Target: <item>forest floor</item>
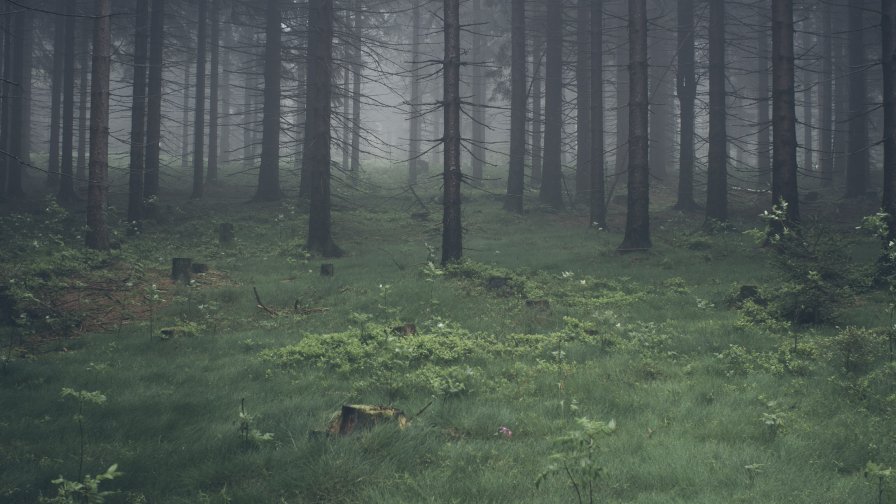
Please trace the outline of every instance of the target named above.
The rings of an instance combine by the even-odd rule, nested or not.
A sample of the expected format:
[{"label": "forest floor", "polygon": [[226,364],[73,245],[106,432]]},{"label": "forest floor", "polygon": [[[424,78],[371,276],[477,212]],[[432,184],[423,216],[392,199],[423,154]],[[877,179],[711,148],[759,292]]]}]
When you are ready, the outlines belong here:
[{"label": "forest floor", "polygon": [[[671,211],[670,190],[655,193],[651,252],[619,255],[625,208],[613,203],[609,230],[590,230],[582,212],[557,212],[532,204],[522,217],[501,211],[501,196],[464,189],[465,262],[446,268],[439,267],[440,215],[435,180],[417,191],[430,216],[407,191],[369,187],[338,201],[334,216],[336,242],[348,255],[332,260],[311,257],[303,250],[307,213],[295,203],[250,204],[231,187],[212,190],[205,201],[166,205],[136,236],[115,235],[120,248],[103,255],[81,248],[81,217],[45,202],[1,219],[0,316],[15,320],[1,329],[0,420],[0,502],[52,501],[60,487],[100,473],[115,463],[120,474],[99,483],[109,502],[143,503],[217,502],[438,503],[591,502],[624,503],[896,503],[896,443],[896,365],[893,361],[893,294],[868,287],[881,243],[860,227],[862,216],[874,213],[875,203],[843,202],[825,195],[803,208],[807,228],[800,260],[784,260],[747,230],[761,228],[767,193],[733,192],[733,221],[705,232],[701,215]],[[342,436],[325,432],[345,404],[387,405],[403,410],[410,421],[402,428],[392,421]],[[188,257],[209,267],[186,285],[167,278],[173,257]],[[236,240],[226,247],[218,243],[217,226],[232,222]],[[333,276],[320,275],[321,263],[333,263]]]}]

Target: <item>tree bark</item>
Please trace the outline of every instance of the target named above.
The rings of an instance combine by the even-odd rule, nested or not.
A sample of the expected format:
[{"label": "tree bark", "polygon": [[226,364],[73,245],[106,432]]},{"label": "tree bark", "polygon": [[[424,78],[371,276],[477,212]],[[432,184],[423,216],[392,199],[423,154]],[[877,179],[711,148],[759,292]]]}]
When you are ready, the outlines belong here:
[{"label": "tree bark", "polygon": [[727,220],[727,155],[725,69],[725,19],[724,2],[712,1],[709,7],[709,122],[709,145],[706,213],[707,224],[712,220],[723,222]]},{"label": "tree bark", "polygon": [[513,0],[511,6],[511,104],[509,162],[507,189],[504,204],[504,209],[516,213],[523,213],[524,174],[525,166],[527,89],[526,70],[527,63],[525,30],[526,26],[525,0]]},{"label": "tree bark", "polygon": [[[230,161],[231,141],[231,102],[232,98],[231,89],[232,53],[234,44],[233,37],[233,29],[230,23],[225,23],[222,28],[223,32],[221,36],[222,43],[221,52],[220,95],[221,115],[219,116],[220,122],[218,163],[226,164]],[[228,19],[233,18],[230,13]],[[225,9],[228,13],[232,11]]]},{"label": "tree bark", "polygon": [[207,17],[207,0],[197,0],[198,5],[197,12],[197,41],[195,86],[193,148],[193,186],[190,199],[196,199],[202,198],[204,190],[204,167],[205,113],[205,72],[207,37],[206,33]]},{"label": "tree bark", "polygon": [[420,125],[420,104],[421,100],[420,83],[420,61],[422,57],[420,46],[421,42],[421,23],[420,4],[415,4],[413,8],[412,51],[410,93],[410,109],[408,141],[408,183],[413,186],[417,184],[419,163],[421,130]]},{"label": "tree bark", "polygon": [[884,153],[883,170],[884,175],[882,208],[887,215],[888,234],[885,248],[896,238],[896,2],[889,0],[881,0],[882,65],[883,77],[883,98],[884,122],[883,149]]},{"label": "tree bark", "polygon": [[849,0],[849,14],[848,57],[850,70],[849,87],[848,160],[846,166],[846,192],[845,197],[850,198],[864,196],[868,188],[869,168],[867,118],[867,99],[865,57],[867,49],[864,44],[863,31],[863,14],[864,0]]},{"label": "tree bark", "polygon": [[578,0],[576,8],[576,62],[577,130],[577,153],[575,179],[576,202],[589,202],[591,184],[590,179],[592,169],[591,148],[592,127],[591,120],[591,77],[590,66],[591,33],[590,26],[591,0]]},{"label": "tree bark", "polygon": [[110,76],[111,54],[110,0],[96,0],[91,80],[90,151],[88,188],[86,246],[91,249],[104,250],[109,249],[109,237],[106,218],[108,156]]},{"label": "tree bark", "polygon": [[810,51],[814,44],[814,41],[810,33],[813,28],[811,24],[811,12],[803,22],[803,51],[809,59],[801,64],[803,72],[803,88],[802,92],[803,100],[803,116],[802,120],[803,138],[802,146],[803,154],[803,166],[806,171],[814,171],[813,132],[814,121],[813,116],[813,89],[817,80],[812,69],[812,64],[811,60],[813,55]]},{"label": "tree bark", "polygon": [[[796,225],[799,221],[799,206],[797,184],[797,168],[794,75],[793,20],[793,0],[772,0],[773,78],[773,139],[772,204],[777,205],[787,202],[786,225]],[[773,228],[771,232],[779,232],[782,230]]]},{"label": "tree bark", "polygon": [[630,98],[629,117],[628,206],[624,239],[618,250],[622,252],[645,250],[651,247],[649,224],[649,157],[648,118],[648,81],[646,0],[628,0],[629,16],[629,94]]},{"label": "tree bark", "polygon": [[[59,14],[54,17],[54,36],[50,99],[50,128],[48,168],[46,183],[47,187],[57,187],[59,183],[60,171],[60,144],[61,100],[62,86],[65,19],[63,15]],[[69,0],[59,0],[56,7],[60,13],[65,12],[66,5]]]},{"label": "tree bark", "polygon": [[694,165],[695,159],[694,144],[696,87],[695,66],[694,31],[694,9],[693,0],[679,0],[677,5],[678,9],[677,13],[678,69],[676,76],[676,86],[680,109],[680,146],[678,188],[675,209],[688,211],[697,209],[697,205],[694,198]]},{"label": "tree bark", "polygon": [[131,120],[130,157],[129,179],[128,222],[132,224],[143,220],[144,191],[145,133],[147,54],[149,11],[149,0],[137,0],[135,22],[134,70],[133,75]]},{"label": "tree bark", "polygon": [[535,28],[532,44],[532,86],[531,151],[531,179],[534,186],[540,186],[542,178],[543,160],[543,79],[544,51],[543,30]]},{"label": "tree bark", "polygon": [[76,201],[77,197],[74,187],[74,120],[75,32],[75,2],[67,2],[65,12],[64,35],[63,76],[62,128],[61,163],[59,186],[57,197],[60,203],[68,205]]},{"label": "tree bark", "polygon": [[326,257],[340,256],[342,252],[335,244],[332,238],[330,160],[331,137],[332,45],[334,19],[333,0],[309,0],[308,48],[309,65],[308,72],[308,112],[306,122],[306,134],[311,140],[306,148],[308,162],[310,199],[309,225],[307,246],[308,250]]},{"label": "tree bark", "polygon": [[30,70],[26,71],[26,50],[30,50],[30,45],[26,39],[30,36],[31,13],[27,10],[23,10],[14,15],[13,40],[13,59],[7,63],[12,66],[11,79],[14,84],[10,86],[11,92],[7,97],[11,101],[9,113],[10,125],[8,152],[10,153],[7,169],[6,192],[9,196],[14,198],[23,196],[22,173],[25,154],[23,150],[23,137],[26,133],[24,111],[30,80]]},{"label": "tree bark", "polygon": [[459,0],[443,0],[444,38],[443,88],[444,126],[444,141],[442,251],[441,261],[442,265],[460,260],[462,255],[461,193],[460,188],[462,179],[460,158],[460,45]]},{"label": "tree bark", "polygon": [[2,39],[3,44],[1,53],[3,57],[0,84],[0,150],[6,151],[0,154],[0,197],[6,193],[6,184],[9,167],[14,160],[8,153],[10,149],[10,130],[12,129],[11,110],[12,95],[14,84],[12,72],[13,68],[12,62],[13,58],[13,15],[4,16]]},{"label": "tree bark", "polygon": [[822,70],[821,87],[819,93],[819,135],[820,139],[819,168],[822,186],[831,187],[833,180],[833,147],[832,142],[833,126],[833,83],[834,79],[833,64],[832,21],[831,4],[825,3],[820,6],[822,10],[822,27],[823,33],[821,41],[822,49]]},{"label": "tree bark", "polygon": [[182,170],[185,171],[189,168],[190,162],[189,128],[190,122],[190,92],[192,76],[191,75],[191,66],[189,62],[185,62],[183,88],[182,132],[181,137],[181,162]]},{"label": "tree bark", "polygon": [[563,209],[562,188],[562,117],[562,104],[563,84],[562,80],[563,64],[563,25],[562,4],[558,5],[555,0],[545,0],[546,15],[545,28],[546,49],[545,60],[545,121],[543,170],[539,197],[542,202],[556,209]]},{"label": "tree bark", "polygon": [[151,16],[148,79],[146,155],[144,183],[144,196],[149,200],[159,195],[161,127],[162,83],[164,31],[164,12],[165,0],[152,0],[152,11]]},{"label": "tree bark", "polygon": [[590,145],[591,149],[590,196],[590,225],[599,228],[606,228],[607,224],[606,214],[605,191],[604,138],[603,62],[603,0],[592,0],[590,4],[591,9],[590,16],[590,78],[591,134]]},{"label": "tree bark", "polygon": [[758,55],[757,62],[757,84],[756,91],[757,121],[757,181],[760,188],[765,188],[770,184],[772,171],[771,162],[771,121],[769,113],[769,100],[770,96],[769,81],[769,64],[768,31],[764,28],[757,31],[757,51]]},{"label": "tree bark", "polygon": [[[221,11],[220,6],[221,0],[212,0],[210,15],[211,19],[210,36],[210,61],[209,106],[208,161],[206,171],[206,182],[210,184],[218,183],[218,169],[219,157],[218,153],[219,137],[219,99],[220,89],[219,85],[220,65],[220,21]],[[278,37],[280,28],[278,24],[277,31]]]},{"label": "tree bark", "polygon": [[257,191],[253,200],[260,201],[272,201],[279,200],[282,196],[280,184],[279,163],[280,105],[281,35],[281,14],[279,0],[267,0],[266,19],[266,34],[264,68],[264,91],[262,149]]},{"label": "tree bark", "polygon": [[[471,78],[472,96],[473,101],[471,114],[472,142],[470,146],[471,160],[470,159],[471,175],[468,179],[473,186],[482,186],[486,154],[485,143],[485,107],[487,103],[486,84],[483,69],[485,62],[482,47],[483,43],[480,29],[474,28],[472,35],[472,45],[471,56],[473,65]],[[474,22],[479,23],[484,21],[481,5],[481,0],[472,0],[472,6]]]},{"label": "tree bark", "polygon": [[[362,53],[360,47],[357,46],[352,50],[351,69],[353,77],[352,100],[351,135],[351,144],[350,179],[353,187],[357,186],[360,174],[360,143],[361,121],[361,98],[362,66]],[[356,9],[353,16],[353,28],[360,41],[360,32],[362,25],[360,9]]]},{"label": "tree bark", "polygon": [[78,112],[78,131],[77,154],[75,177],[78,191],[83,191],[87,177],[88,122],[89,88],[90,58],[90,39],[92,35],[92,26],[84,19],[80,32],[79,43],[79,89]]}]

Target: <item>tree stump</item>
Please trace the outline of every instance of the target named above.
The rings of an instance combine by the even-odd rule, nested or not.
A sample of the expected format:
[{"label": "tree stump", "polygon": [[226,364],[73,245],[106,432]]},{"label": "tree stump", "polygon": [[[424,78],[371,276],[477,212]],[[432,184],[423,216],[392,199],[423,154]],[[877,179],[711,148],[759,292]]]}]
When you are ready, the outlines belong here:
[{"label": "tree stump", "polygon": [[406,427],[409,421],[405,413],[401,410],[386,406],[364,405],[343,405],[341,411],[334,415],[327,430],[331,435],[347,436],[357,430],[366,430],[385,422],[396,422],[400,428]]},{"label": "tree stump", "polygon": [[176,282],[182,282],[187,284],[191,281],[192,259],[190,258],[176,258],[178,257],[172,259],[172,265],[171,278]]},{"label": "tree stump", "polygon": [[401,336],[409,336],[417,334],[417,329],[415,324],[411,323],[406,323],[406,324],[392,328],[393,334]]},{"label": "tree stump", "polygon": [[233,243],[234,239],[234,227],[232,223],[221,223],[218,227],[218,234],[219,244],[224,245],[229,245]]},{"label": "tree stump", "polygon": [[323,263],[320,267],[320,276],[330,277],[334,276],[334,264],[330,263]]}]

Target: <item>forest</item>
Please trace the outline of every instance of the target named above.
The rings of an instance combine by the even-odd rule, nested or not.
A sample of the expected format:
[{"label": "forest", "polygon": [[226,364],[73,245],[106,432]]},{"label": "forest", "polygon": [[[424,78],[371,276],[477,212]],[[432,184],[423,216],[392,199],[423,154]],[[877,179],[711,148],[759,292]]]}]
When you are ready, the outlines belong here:
[{"label": "forest", "polygon": [[783,503],[896,503],[896,0],[0,0],[0,503]]}]

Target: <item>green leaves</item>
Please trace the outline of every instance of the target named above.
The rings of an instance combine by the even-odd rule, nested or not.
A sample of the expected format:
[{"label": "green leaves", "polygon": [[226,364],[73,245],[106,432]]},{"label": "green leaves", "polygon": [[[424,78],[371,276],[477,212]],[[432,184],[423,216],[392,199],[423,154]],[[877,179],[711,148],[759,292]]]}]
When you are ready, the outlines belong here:
[{"label": "green leaves", "polygon": [[554,444],[557,450],[548,456],[548,463],[544,470],[535,480],[536,488],[540,488],[541,484],[550,477],[559,474],[565,475],[575,492],[580,503],[584,502],[582,492],[588,490],[589,502],[593,501],[593,484],[601,475],[604,469],[599,463],[596,456],[598,448],[597,440],[602,437],[613,433],[616,429],[615,419],[605,422],[583,417],[576,419],[576,428],[568,431],[563,435],[554,439]]}]

